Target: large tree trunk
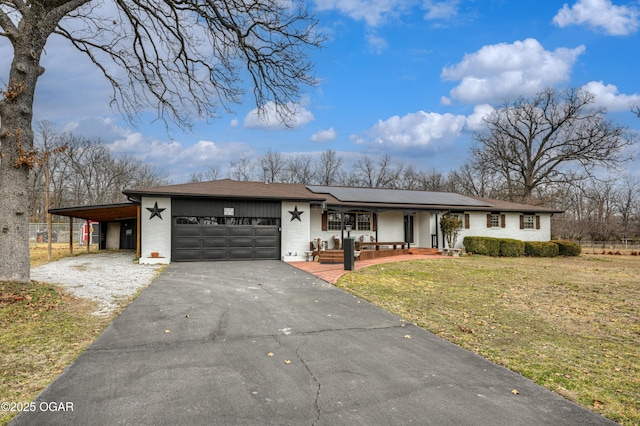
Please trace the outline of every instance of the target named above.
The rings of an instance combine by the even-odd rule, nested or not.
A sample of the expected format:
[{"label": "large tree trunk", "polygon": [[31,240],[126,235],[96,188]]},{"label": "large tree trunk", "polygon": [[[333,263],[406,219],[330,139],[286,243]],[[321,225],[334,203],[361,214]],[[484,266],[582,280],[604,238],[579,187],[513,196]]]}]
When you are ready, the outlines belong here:
[{"label": "large tree trunk", "polygon": [[[39,22],[43,17],[34,12],[27,21],[23,21],[25,31],[21,32],[20,37],[12,39],[15,54],[11,67],[8,85],[3,91],[4,96],[0,103],[0,201],[1,205],[0,212],[0,281],[8,281],[29,282],[30,276],[28,186],[28,174],[36,159],[33,149],[32,108],[36,83],[43,70],[38,64],[46,39],[39,27]],[[30,23],[36,23],[29,28]]]}]

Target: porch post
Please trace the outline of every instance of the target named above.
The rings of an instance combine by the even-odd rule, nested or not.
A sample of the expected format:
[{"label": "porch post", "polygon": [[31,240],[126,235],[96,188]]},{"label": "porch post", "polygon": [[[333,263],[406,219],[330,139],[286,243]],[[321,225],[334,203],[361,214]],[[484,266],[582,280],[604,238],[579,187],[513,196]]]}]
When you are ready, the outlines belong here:
[{"label": "porch post", "polygon": [[137,205],[137,213],[136,240],[136,257],[140,259],[141,253],[141,205]]},{"label": "porch post", "polygon": [[73,218],[71,215],[69,218],[69,247],[70,255],[73,255]]},{"label": "porch post", "polygon": [[436,247],[434,248],[439,248],[440,243],[439,242],[439,232],[438,213],[436,213],[435,216],[435,227],[436,243]]}]

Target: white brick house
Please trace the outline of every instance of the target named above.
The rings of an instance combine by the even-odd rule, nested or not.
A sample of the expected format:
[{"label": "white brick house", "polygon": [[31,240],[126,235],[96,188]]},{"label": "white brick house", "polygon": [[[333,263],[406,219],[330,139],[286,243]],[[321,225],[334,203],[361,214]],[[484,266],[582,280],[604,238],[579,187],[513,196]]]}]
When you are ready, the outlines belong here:
[{"label": "white brick house", "polygon": [[[236,181],[224,179],[214,181],[125,190],[131,203],[128,215],[137,217],[127,219],[134,224],[138,255],[142,263],[167,263],[181,261],[247,260],[280,259],[285,261],[304,260],[312,242],[320,241],[321,246],[332,249],[347,236],[366,242],[404,242],[412,247],[443,248],[446,244],[439,227],[439,221],[445,214],[458,215],[464,224],[456,248],[460,246],[465,236],[485,236],[518,239],[524,241],[548,241],[551,237],[551,216],[562,211],[550,208],[465,196],[449,193],[400,190]],[[109,221],[110,205],[57,209],[54,214],[91,219],[90,215],[100,215],[102,221]],[[131,233],[131,226],[122,229]],[[120,219],[124,216],[119,205]]]}]

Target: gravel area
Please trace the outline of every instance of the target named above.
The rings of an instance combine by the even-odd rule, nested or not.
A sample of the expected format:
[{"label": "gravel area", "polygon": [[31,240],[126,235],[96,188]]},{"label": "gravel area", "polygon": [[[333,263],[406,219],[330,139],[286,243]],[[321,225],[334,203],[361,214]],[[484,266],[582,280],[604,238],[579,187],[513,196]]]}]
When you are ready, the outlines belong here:
[{"label": "gravel area", "polygon": [[96,315],[109,315],[118,307],[118,301],[129,297],[148,285],[157,275],[163,265],[142,265],[133,261],[134,256],[133,252],[102,252],[93,254],[86,254],[65,258],[31,269],[31,280],[59,285],[65,288],[76,297],[92,299],[99,303],[99,309],[93,313]]}]

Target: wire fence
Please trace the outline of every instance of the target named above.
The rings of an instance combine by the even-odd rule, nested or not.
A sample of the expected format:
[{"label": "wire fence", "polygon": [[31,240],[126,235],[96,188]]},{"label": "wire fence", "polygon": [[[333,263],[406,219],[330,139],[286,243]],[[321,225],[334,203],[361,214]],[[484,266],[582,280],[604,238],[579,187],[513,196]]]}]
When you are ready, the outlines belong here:
[{"label": "wire fence", "polygon": [[[70,228],[68,223],[52,223],[51,243],[69,243],[71,234],[74,243],[84,247],[87,241],[87,229],[86,222],[74,222],[72,232],[70,234]],[[48,243],[47,223],[29,223],[29,239],[30,243]],[[93,223],[90,228],[89,239],[90,244],[96,244],[99,240],[99,223]]]},{"label": "wire fence", "polygon": [[582,248],[584,250],[596,252],[618,250],[623,250],[640,251],[640,241],[634,240],[613,240],[609,241],[576,241]]}]

